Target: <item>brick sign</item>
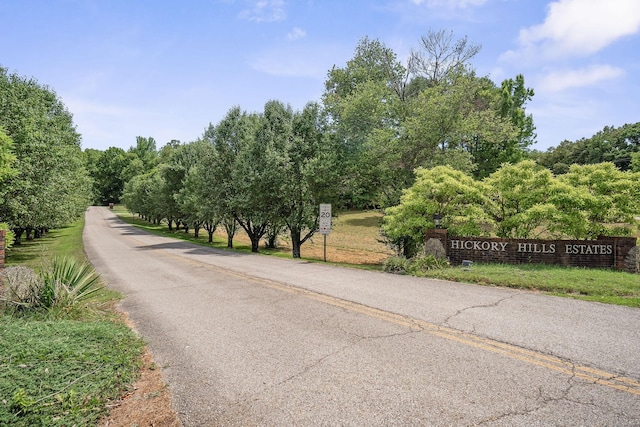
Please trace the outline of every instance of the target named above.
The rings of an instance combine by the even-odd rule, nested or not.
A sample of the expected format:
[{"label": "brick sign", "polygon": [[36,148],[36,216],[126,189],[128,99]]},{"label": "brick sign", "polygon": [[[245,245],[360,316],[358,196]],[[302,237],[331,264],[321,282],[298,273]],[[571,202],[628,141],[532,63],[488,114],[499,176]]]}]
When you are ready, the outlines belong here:
[{"label": "brick sign", "polygon": [[452,265],[459,265],[464,260],[487,263],[505,263],[510,264],[533,263],[540,263],[593,268],[613,268],[625,271],[636,272],[636,238],[604,237],[597,240],[548,240],[526,239],[512,239],[448,236],[447,231],[442,229],[427,230],[426,239],[436,239],[441,242]]},{"label": "brick sign", "polygon": [[6,230],[0,230],[0,271],[4,268],[5,254],[5,246]]}]

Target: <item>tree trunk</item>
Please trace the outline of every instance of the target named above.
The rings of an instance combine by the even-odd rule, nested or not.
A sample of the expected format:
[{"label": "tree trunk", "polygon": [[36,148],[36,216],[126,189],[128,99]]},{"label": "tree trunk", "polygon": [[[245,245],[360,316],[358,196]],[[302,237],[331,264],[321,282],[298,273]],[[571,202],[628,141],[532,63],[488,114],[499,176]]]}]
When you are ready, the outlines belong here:
[{"label": "tree trunk", "polygon": [[266,248],[271,249],[276,249],[277,247],[277,234],[274,234],[267,236],[266,244]]},{"label": "tree trunk", "polygon": [[301,231],[297,229],[293,229],[290,231],[292,246],[292,255],[294,259],[299,258],[301,258]]},{"label": "tree trunk", "polygon": [[14,234],[14,246],[21,245],[22,239],[22,235],[24,231],[24,229],[20,228],[15,228],[12,230]]},{"label": "tree trunk", "polygon": [[233,241],[236,231],[237,224],[236,224],[235,220],[229,221],[231,220],[225,220],[224,222],[225,230],[227,234],[227,248],[232,249],[233,247]]},{"label": "tree trunk", "polygon": [[254,253],[258,253],[259,251],[259,247],[260,237],[258,236],[257,238],[253,235],[250,236],[251,242],[251,251]]}]

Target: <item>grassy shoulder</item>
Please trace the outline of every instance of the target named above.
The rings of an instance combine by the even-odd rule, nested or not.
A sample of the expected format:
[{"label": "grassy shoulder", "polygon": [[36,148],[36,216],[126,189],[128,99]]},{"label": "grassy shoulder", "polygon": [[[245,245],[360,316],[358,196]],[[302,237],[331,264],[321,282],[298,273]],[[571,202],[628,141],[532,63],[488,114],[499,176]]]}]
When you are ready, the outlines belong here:
[{"label": "grassy shoulder", "polygon": [[[552,295],[633,307],[640,307],[640,284],[639,275],[610,270],[577,268],[542,265],[475,264],[468,270],[458,266],[421,271],[418,275],[431,278],[491,286],[507,287],[535,291]],[[381,270],[383,261],[394,253],[378,241],[382,214],[376,211],[340,212],[332,226],[332,231],[327,240],[327,259],[330,263]],[[196,243],[226,249],[226,235],[217,230],[212,244],[207,243],[206,233],[195,239],[192,232],[186,233],[182,230],[169,231],[166,224],[154,225],[133,216],[120,206],[116,206],[115,212],[125,221],[154,233],[170,237],[175,237]],[[312,261],[319,261],[323,259],[323,245],[322,236],[317,236],[314,241],[305,243],[302,248],[303,258]],[[284,238],[279,249],[260,248],[262,254],[291,258],[290,248]],[[249,239],[240,231],[235,239],[235,251],[250,252]]]},{"label": "grassy shoulder", "polygon": [[[69,309],[11,313],[0,311],[0,425],[32,426],[36,425],[59,426],[82,425],[95,425],[106,412],[108,402],[118,398],[130,388],[138,374],[143,344],[111,309],[119,294],[103,288],[87,300]],[[71,257],[80,261],[86,261],[83,250],[82,237],[83,221],[66,228],[52,231],[43,237],[8,250],[7,267],[22,265],[38,271],[46,271],[54,257]]]},{"label": "grassy shoulder", "polygon": [[425,277],[491,286],[497,286],[536,291],[547,294],[584,300],[640,308],[640,275],[610,270],[577,268],[542,265],[473,264],[472,268],[466,269],[460,266],[424,271],[420,275]]}]

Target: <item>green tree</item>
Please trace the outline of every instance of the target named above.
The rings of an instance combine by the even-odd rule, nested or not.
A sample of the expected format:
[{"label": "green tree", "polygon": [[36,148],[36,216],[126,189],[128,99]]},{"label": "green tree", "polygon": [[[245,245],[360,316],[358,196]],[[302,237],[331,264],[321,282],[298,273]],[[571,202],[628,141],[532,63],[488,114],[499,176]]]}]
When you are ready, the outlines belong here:
[{"label": "green tree", "polygon": [[0,207],[0,221],[7,222],[15,233],[17,245],[26,230],[28,239],[33,231],[37,234],[48,229],[63,226],[79,217],[84,211],[90,200],[91,186],[80,146],[80,136],[76,131],[71,115],[52,89],[40,84],[35,80],[7,73],[6,69],[0,67],[0,125],[14,142],[15,166],[16,174],[3,183],[4,201]]},{"label": "green tree", "polygon": [[541,231],[539,227],[544,226],[555,211],[555,206],[548,201],[551,195],[555,190],[555,179],[549,170],[530,160],[526,160],[515,164],[506,164],[483,181],[487,186],[488,196],[490,201],[487,205],[487,209],[495,225],[495,232],[499,237],[508,238],[532,238]]},{"label": "green tree", "polygon": [[116,147],[111,147],[104,151],[88,149],[84,152],[89,173],[93,181],[93,186],[94,202],[100,205],[107,205],[110,203],[119,203],[124,187],[126,177],[124,172],[128,168],[132,158],[123,149]]},{"label": "green tree", "polygon": [[369,206],[377,204],[384,179],[391,181],[394,177],[387,177],[387,171],[378,166],[378,159],[371,153],[370,146],[372,134],[377,132],[394,133],[388,126],[399,121],[400,103],[405,97],[406,80],[408,76],[405,67],[397,60],[395,52],[379,41],[363,38],[357,45],[353,58],[349,60],[344,68],[333,67],[328,74],[323,95],[323,105],[332,127],[329,133],[339,148],[341,174],[343,181],[340,191],[342,203],[348,207],[355,206]]},{"label": "green tree", "polygon": [[480,117],[479,123],[492,123],[495,130],[488,138],[475,136],[469,148],[477,168],[474,175],[478,178],[484,178],[499,169],[503,163],[516,163],[524,159],[529,146],[535,142],[536,135],[532,114],[527,115],[525,108],[527,102],[531,100],[534,95],[534,90],[525,87],[524,76],[520,74],[514,79],[507,79],[503,81],[500,88],[494,88],[493,83],[486,79],[485,93],[495,96]]},{"label": "green tree", "polygon": [[147,172],[151,171],[158,163],[158,154],[154,138],[150,137],[144,138],[146,137],[136,136],[136,147],[130,147],[128,152],[134,154],[139,159],[140,159],[144,167],[144,171]]},{"label": "green tree", "polygon": [[438,166],[431,169],[417,168],[415,183],[403,193],[400,204],[386,209],[382,227],[383,234],[396,249],[407,257],[414,256],[423,242],[425,230],[434,227],[434,214],[440,214],[443,219],[443,226],[448,229],[454,235],[478,235],[482,233],[482,224],[488,220],[483,207],[487,202],[483,185],[465,173],[446,166]]},{"label": "green tree", "polygon": [[282,182],[278,214],[285,223],[291,238],[293,258],[301,258],[301,246],[314,235],[318,227],[319,204],[334,200],[339,177],[336,173],[336,150],[325,137],[326,124],[322,117],[320,106],[309,102],[301,112],[297,112],[293,115],[291,125],[291,135],[283,141],[281,155],[284,160],[279,176]]},{"label": "green tree", "polygon": [[[179,183],[175,187],[178,191],[174,196],[183,220],[193,228],[197,237],[199,227],[204,227],[208,234],[209,243],[213,242],[213,235],[222,218],[222,211],[215,198],[210,197],[211,193],[216,191],[219,183],[215,177],[215,170],[213,166],[215,162],[215,151],[213,145],[208,142],[200,140],[181,146],[172,156],[174,174],[179,171],[184,173]],[[181,165],[181,169],[177,169],[177,165]]]},{"label": "green tree", "polygon": [[[555,171],[561,164],[570,165],[574,164],[583,165],[610,162],[614,163],[618,169],[625,171],[632,169],[632,161],[634,154],[640,151],[640,122],[632,124],[626,124],[618,128],[611,126],[606,126],[593,136],[575,141],[564,140],[556,147],[551,147],[545,152],[540,154],[539,163]],[[564,174],[568,168],[564,168]]]},{"label": "green tree", "polygon": [[631,154],[630,170],[634,172],[640,172],[640,151]]},{"label": "green tree", "polygon": [[487,77],[477,77],[469,63],[479,50],[479,46],[470,43],[466,37],[455,41],[451,32],[431,30],[420,42],[420,49],[413,52],[406,68],[398,61],[394,52],[376,40],[363,39],[358,45],[354,56],[344,68],[333,68],[328,75],[323,101],[332,126],[331,134],[342,149],[340,162],[344,178],[341,195],[346,206],[390,206],[398,203],[402,189],[411,185],[415,179],[414,170],[418,167],[432,167],[446,165],[484,177],[498,168],[504,162],[520,160],[534,137],[532,117],[525,114],[524,107],[534,92],[524,87],[524,78],[520,75],[514,80],[506,80],[500,89]]},{"label": "green tree", "polygon": [[281,174],[285,160],[281,154],[284,146],[291,134],[291,118],[293,113],[290,107],[285,107],[277,101],[268,101],[265,105],[263,114],[250,116],[250,120],[246,121],[248,132],[237,154],[232,176],[234,193],[231,198],[231,207],[237,222],[244,229],[251,241],[252,252],[259,252],[259,241],[264,237],[268,227],[278,216],[281,200],[281,195],[284,189]]},{"label": "green tree", "polygon": [[620,171],[613,163],[605,163],[591,165],[573,165],[567,174],[561,176],[560,180],[584,194],[584,199],[582,211],[584,218],[584,225],[567,230],[567,233],[579,238],[596,238],[600,235],[630,235],[633,230],[632,225],[637,223],[635,217],[640,211],[640,182],[636,173]]},{"label": "green tree", "polygon": [[253,115],[248,115],[238,107],[232,107],[217,126],[210,125],[202,138],[214,146],[215,155],[204,157],[202,167],[211,172],[212,176],[209,178],[206,199],[220,212],[222,225],[223,223],[227,236],[227,247],[233,248],[233,240],[237,230],[236,212],[234,202],[234,196],[237,192],[234,186],[236,182],[234,172],[239,154],[254,136],[254,128],[257,117]]},{"label": "green tree", "polygon": [[136,176],[126,183],[123,195],[122,200],[128,210],[155,224],[159,224],[164,217],[163,203],[165,199],[164,182],[160,174],[157,169],[153,170],[144,174]]}]

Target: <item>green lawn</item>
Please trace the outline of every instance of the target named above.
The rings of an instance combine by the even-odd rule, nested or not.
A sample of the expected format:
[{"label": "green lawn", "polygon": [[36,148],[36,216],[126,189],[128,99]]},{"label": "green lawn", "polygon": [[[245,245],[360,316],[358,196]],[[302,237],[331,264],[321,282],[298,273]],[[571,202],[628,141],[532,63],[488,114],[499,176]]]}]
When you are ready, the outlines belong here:
[{"label": "green lawn", "polygon": [[[119,295],[104,288],[90,301],[72,312],[36,312],[12,316],[0,314],[0,426],[94,426],[106,412],[106,402],[116,399],[131,387],[138,373],[143,344],[127,326],[122,323],[110,308]],[[47,267],[49,260],[56,256],[68,256],[84,260],[82,237],[83,221],[66,228],[49,232],[46,236],[8,250],[7,266],[25,265],[38,270]]]},{"label": "green lawn", "polygon": [[633,307],[640,307],[640,275],[617,271],[600,269],[592,269],[543,265],[475,264],[468,270],[458,266],[424,272],[425,277],[492,286],[499,286],[537,291],[552,295]]}]

